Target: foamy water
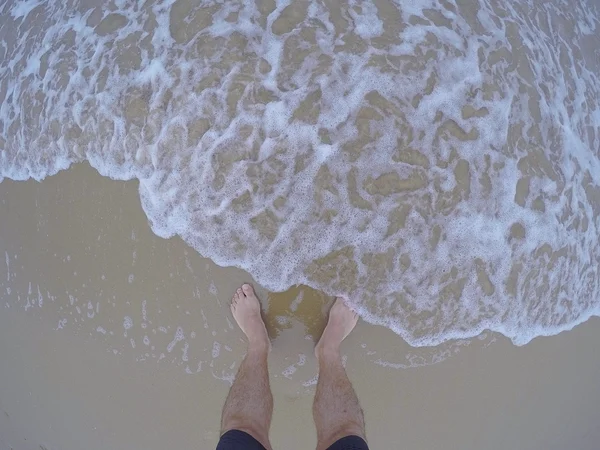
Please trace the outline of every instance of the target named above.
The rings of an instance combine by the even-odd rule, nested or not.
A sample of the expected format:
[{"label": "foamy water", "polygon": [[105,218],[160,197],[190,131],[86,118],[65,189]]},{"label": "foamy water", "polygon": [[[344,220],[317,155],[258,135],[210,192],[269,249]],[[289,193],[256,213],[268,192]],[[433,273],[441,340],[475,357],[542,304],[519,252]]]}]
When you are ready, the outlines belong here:
[{"label": "foamy water", "polygon": [[555,334],[600,313],[598,261],[600,257],[598,235],[600,207],[599,11],[593,2],[449,2],[329,2],[189,2],[113,2],[103,9],[86,2],[0,1],[0,178],[40,180],[85,159],[102,174],[117,179],[139,179],[141,202],[155,233],[164,237],[177,235],[218,264],[242,267],[272,291],[303,283],[347,298],[366,320],[390,327],[413,345],[434,345],[452,338],[473,337],[485,329],[497,330],[521,345],[537,336]]}]

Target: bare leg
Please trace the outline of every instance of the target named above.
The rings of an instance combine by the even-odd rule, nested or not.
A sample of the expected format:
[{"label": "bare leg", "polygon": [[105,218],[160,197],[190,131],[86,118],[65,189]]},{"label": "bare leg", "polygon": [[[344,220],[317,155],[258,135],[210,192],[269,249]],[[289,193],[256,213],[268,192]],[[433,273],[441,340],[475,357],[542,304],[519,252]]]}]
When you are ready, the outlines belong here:
[{"label": "bare leg", "polygon": [[347,436],[356,435],[366,440],[364,418],[358,399],[343,367],[339,349],[341,343],[354,327],[358,320],[358,316],[346,306],[341,298],[337,298],[330,312],[328,323],[315,350],[319,365],[319,377],[313,407],[313,415],[317,431],[317,450],[326,449],[339,439]]},{"label": "bare leg", "polygon": [[261,443],[266,449],[271,449],[268,435],[271,422],[273,407],[273,399],[269,382],[267,359],[270,348],[270,344],[266,329],[260,313],[260,304],[251,285],[245,283],[242,288],[238,288],[232,299],[231,310],[236,321],[249,340],[247,353],[239,369],[224,406],[221,424],[221,434],[231,430],[240,430],[249,434]]}]

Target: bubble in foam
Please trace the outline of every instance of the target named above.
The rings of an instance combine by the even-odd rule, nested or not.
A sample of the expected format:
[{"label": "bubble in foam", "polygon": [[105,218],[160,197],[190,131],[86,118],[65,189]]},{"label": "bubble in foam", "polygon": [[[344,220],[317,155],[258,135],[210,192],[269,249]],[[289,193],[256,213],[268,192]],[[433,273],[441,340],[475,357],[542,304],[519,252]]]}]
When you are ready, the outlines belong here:
[{"label": "bubble in foam", "polygon": [[220,354],[221,345],[219,342],[215,341],[213,343],[212,353],[212,357],[213,359],[218,357]]},{"label": "bubble in foam", "polygon": [[177,343],[183,341],[185,338],[184,333],[182,327],[178,327],[176,330],[175,334],[172,341],[168,344],[167,348],[167,352],[170,353],[172,352]]},{"label": "bubble in foam", "polygon": [[127,330],[131,329],[133,325],[133,321],[131,317],[127,316],[125,316],[123,320],[123,327],[126,331]]},{"label": "bubble in foam", "polygon": [[280,325],[284,326],[289,324],[290,323],[290,319],[288,317],[284,316],[276,316],[275,318],[277,323]]},{"label": "bubble in foam", "polygon": [[297,371],[297,369],[295,365],[290,365],[282,371],[282,375],[286,377],[287,378],[291,378],[293,374]]},{"label": "bubble in foam", "polygon": [[187,362],[189,359],[188,354],[189,346],[188,342],[184,342],[184,345],[182,351],[182,361]]}]

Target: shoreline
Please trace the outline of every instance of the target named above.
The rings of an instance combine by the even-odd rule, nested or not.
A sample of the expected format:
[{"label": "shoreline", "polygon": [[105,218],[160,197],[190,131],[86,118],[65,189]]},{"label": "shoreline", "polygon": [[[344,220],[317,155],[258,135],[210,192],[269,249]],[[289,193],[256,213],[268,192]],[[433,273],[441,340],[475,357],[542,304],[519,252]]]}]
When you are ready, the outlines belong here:
[{"label": "shoreline", "polygon": [[[3,296],[0,330],[0,412],[0,448],[78,450],[84,441],[87,449],[121,448],[154,450],[174,445],[184,448],[213,448],[217,441],[220,410],[245,348],[241,333],[228,315],[228,301],[235,288],[249,277],[239,269],[221,268],[192,251],[179,239],[161,239],[150,231],[132,183],[118,183],[95,174],[90,168],[78,167],[45,181],[0,186],[0,241],[9,257],[11,293],[7,293],[6,269],[0,274]],[[342,346],[348,372],[366,414],[368,442],[376,449],[397,442],[410,449],[459,448],[467,450],[517,448],[525,450],[574,448],[592,450],[600,439],[598,424],[600,397],[600,359],[595,358],[600,319],[594,318],[570,331],[535,340],[519,348],[496,332],[431,348],[412,348],[390,330],[361,321]],[[272,438],[275,447],[299,450],[315,444],[310,406],[316,382],[316,367],[312,349],[323,328],[330,298],[308,288],[296,287],[285,293],[270,293],[255,285],[262,304],[273,346],[269,361],[275,404]]]},{"label": "shoreline", "polygon": [[[412,348],[430,348],[451,343],[457,341],[476,339],[483,334],[498,334],[509,339],[515,346],[522,346],[527,345],[533,340],[540,337],[551,337],[573,329],[594,318],[600,317],[600,305],[584,314],[574,322],[549,329],[538,327],[536,331],[526,336],[513,336],[504,325],[492,326],[485,324],[477,327],[476,334],[470,330],[464,334],[456,333],[434,345],[415,345],[415,341],[408,336],[406,331],[397,327],[390,321],[384,324],[379,321],[369,321],[363,309],[359,304],[357,310],[363,320],[372,325],[386,328],[390,330]],[[6,179],[3,183],[6,190],[6,184],[11,184],[9,191],[19,190],[18,183],[44,183],[44,185],[57,177],[71,179],[70,172],[75,171],[77,175],[75,177],[76,182],[85,177],[100,177],[108,181],[123,184],[111,190],[132,189],[128,186],[139,185],[139,181],[136,177],[129,180],[114,179],[109,176],[104,175],[87,161],[73,162],[66,169],[59,169],[57,173],[40,180],[31,179],[25,180],[18,180]],[[327,295],[310,286],[300,285],[294,285],[283,291],[273,292],[269,291],[270,295],[281,294],[285,298],[288,293],[296,289],[306,290],[312,294],[317,302],[320,297]],[[143,213],[147,224],[148,230],[160,239],[179,239],[182,245],[186,247],[186,253],[198,252],[191,247],[178,235],[165,238],[155,234],[145,213]],[[241,268],[233,266],[222,266],[216,263],[210,258],[198,254],[198,258],[209,261],[215,268],[245,272],[251,280],[253,275],[247,273]],[[137,204],[132,203],[131,195],[128,196],[129,207],[138,210],[142,210],[140,198],[136,187]],[[10,264],[8,253],[5,252],[6,264]],[[2,191],[2,186],[0,182],[0,194]],[[265,293],[268,291],[262,286]]]}]

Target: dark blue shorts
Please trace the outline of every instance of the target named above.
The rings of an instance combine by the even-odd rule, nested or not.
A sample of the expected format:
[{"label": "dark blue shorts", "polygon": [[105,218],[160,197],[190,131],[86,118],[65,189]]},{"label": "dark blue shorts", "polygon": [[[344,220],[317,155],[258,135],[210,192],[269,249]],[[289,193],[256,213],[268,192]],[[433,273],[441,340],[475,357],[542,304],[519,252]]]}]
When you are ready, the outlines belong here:
[{"label": "dark blue shorts", "polygon": [[[231,430],[223,434],[217,446],[217,450],[267,450],[257,440],[247,433],[239,430]],[[328,450],[368,450],[367,443],[361,438],[357,436],[347,436],[335,442]]]}]

